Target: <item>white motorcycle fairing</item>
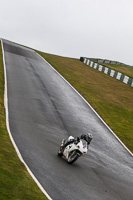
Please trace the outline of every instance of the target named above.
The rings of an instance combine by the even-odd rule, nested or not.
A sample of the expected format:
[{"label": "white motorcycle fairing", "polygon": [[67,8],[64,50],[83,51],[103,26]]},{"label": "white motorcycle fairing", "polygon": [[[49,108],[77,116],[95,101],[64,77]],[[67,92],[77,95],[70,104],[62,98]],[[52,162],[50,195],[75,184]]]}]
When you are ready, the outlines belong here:
[{"label": "white motorcycle fairing", "polygon": [[73,136],[70,136],[68,139],[68,141],[74,140],[74,141],[65,147],[65,148],[62,154],[60,150],[59,149],[58,154],[60,157],[63,156],[67,159],[68,163],[70,163],[70,164],[76,161],[81,155],[86,154],[88,150],[88,146],[86,141],[82,139],[79,140],[79,143],[76,139],[75,141]]},{"label": "white motorcycle fairing", "polygon": [[75,144],[74,142],[68,145],[64,150],[63,154],[66,158],[67,159],[68,159],[70,152],[74,151],[75,150],[79,151],[79,155],[81,155],[87,153],[88,149],[87,146],[87,142],[86,141],[81,139],[79,142],[80,143]]}]

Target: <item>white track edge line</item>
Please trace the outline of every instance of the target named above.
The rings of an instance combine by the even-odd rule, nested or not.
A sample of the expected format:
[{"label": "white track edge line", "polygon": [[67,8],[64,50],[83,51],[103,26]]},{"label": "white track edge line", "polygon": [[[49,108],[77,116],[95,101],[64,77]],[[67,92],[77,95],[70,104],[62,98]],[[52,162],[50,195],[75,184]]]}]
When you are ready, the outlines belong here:
[{"label": "white track edge line", "polygon": [[133,155],[133,154],[125,145],[120,139],[112,130],[100,116],[95,110],[87,101],[73,86],[59,73],[56,69],[43,58],[40,54],[35,51],[41,58],[45,60],[45,62],[59,75],[63,80],[64,78],[65,83],[66,81],[68,85],[82,98],[91,109],[98,117],[109,130],[116,138],[121,144],[128,152],[132,157]]},{"label": "white track edge line", "polygon": [[5,56],[3,45],[3,42],[1,38],[1,42],[2,52],[3,60],[4,76],[5,83],[4,90],[4,102],[6,117],[6,124],[7,130],[9,134],[11,141],[13,145],[20,160],[25,166],[28,172],[37,185],[46,197],[50,200],[52,200],[52,199],[45,190],[34,175],[28,166],[23,159],[21,154],[20,153],[20,152],[12,136],[10,129],[9,122],[9,118],[8,103],[7,87],[7,76],[6,71]]}]

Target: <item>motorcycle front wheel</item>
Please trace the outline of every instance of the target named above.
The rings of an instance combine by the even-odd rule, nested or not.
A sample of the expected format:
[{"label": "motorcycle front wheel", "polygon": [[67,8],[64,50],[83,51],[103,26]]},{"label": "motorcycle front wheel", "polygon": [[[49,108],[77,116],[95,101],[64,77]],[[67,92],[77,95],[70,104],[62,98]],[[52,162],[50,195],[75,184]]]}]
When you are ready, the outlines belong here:
[{"label": "motorcycle front wheel", "polygon": [[76,151],[78,150],[73,150],[75,151],[70,152],[68,159],[68,161],[66,161],[70,164],[74,163],[78,158],[80,156],[78,152]]}]

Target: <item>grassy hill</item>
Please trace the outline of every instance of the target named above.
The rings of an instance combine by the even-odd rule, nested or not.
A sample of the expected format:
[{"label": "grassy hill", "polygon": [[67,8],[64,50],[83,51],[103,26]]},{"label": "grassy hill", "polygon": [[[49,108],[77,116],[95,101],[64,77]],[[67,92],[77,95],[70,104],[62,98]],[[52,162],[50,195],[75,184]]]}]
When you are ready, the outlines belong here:
[{"label": "grassy hill", "polygon": [[[128,148],[133,152],[133,96],[133,89],[132,87],[121,82],[111,77],[92,68],[83,63],[78,59],[73,59],[44,53],[37,51],[43,57],[61,74],[79,91],[82,95],[92,106],[110,127]],[[122,70],[124,67],[122,64]],[[127,66],[125,66],[126,71]]]}]

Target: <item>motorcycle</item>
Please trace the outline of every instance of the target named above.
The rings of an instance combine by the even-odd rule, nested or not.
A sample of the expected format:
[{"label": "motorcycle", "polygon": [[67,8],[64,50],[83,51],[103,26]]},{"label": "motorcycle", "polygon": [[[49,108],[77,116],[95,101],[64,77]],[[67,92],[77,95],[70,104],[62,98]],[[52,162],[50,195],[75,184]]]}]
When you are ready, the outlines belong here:
[{"label": "motorcycle", "polygon": [[62,157],[63,155],[66,158],[68,163],[71,164],[75,162],[79,157],[87,153],[88,149],[88,146],[86,141],[82,139],[78,140],[78,141],[73,138],[75,137],[71,136],[68,139],[68,141],[72,141],[72,143],[68,144],[65,148],[63,152],[61,150],[61,146],[63,145],[64,141],[65,140],[63,140],[61,145],[58,151],[58,156]]}]

